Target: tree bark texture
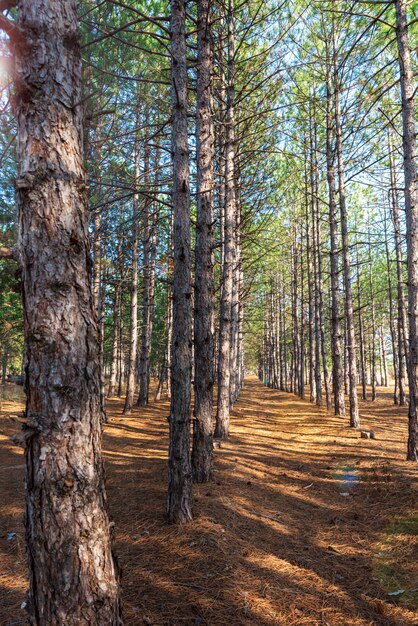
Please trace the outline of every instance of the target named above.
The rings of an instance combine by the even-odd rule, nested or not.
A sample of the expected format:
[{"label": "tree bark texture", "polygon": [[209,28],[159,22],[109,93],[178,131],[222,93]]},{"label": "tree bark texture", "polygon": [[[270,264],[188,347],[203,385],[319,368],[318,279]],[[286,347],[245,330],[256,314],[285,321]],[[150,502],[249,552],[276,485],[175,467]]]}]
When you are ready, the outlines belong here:
[{"label": "tree bark texture", "polygon": [[101,452],[101,416],[99,350],[97,324],[92,294],[86,187],[82,153],[81,65],[76,1],[35,0],[18,3],[18,25],[23,37],[14,46],[16,79],[15,108],[18,133],[18,177],[16,182],[19,217],[19,246],[22,264],[25,337],[26,415],[25,439],[26,481],[26,534],[30,576],[30,621],[33,626],[121,625],[117,570],[112,554]]},{"label": "tree bark texture", "polygon": [[191,329],[192,307],[191,293],[190,224],[189,159],[187,117],[187,77],[185,28],[186,4],[185,0],[171,0],[172,99],[173,206],[173,238],[174,254],[171,386],[170,435],[169,452],[169,481],[167,511],[169,522],[174,523],[184,523],[192,519],[192,477],[190,453],[191,356]]},{"label": "tree bark texture", "polygon": [[414,95],[413,72],[408,37],[406,6],[406,0],[396,0],[397,35],[402,103],[404,171],[405,183],[405,200],[407,243],[408,286],[409,347],[408,357],[409,401],[409,432],[407,456],[408,460],[418,461],[418,217],[417,158],[416,133],[414,111]]},{"label": "tree bark texture", "polygon": [[356,351],[354,319],[352,295],[351,272],[348,233],[346,198],[344,175],[343,149],[341,116],[340,105],[340,89],[334,40],[334,83],[336,142],[336,148],[338,169],[339,193],[339,201],[341,225],[341,233],[344,275],[347,349],[350,416],[350,426],[357,428],[360,426],[357,391],[357,374]]},{"label": "tree bark texture", "polygon": [[336,193],[335,166],[335,154],[333,136],[333,102],[331,72],[331,62],[328,44],[327,47],[327,61],[326,78],[327,95],[326,118],[327,122],[326,135],[326,155],[329,210],[330,246],[331,301],[331,340],[332,374],[334,409],[334,415],[341,417],[345,417],[344,382],[341,324],[340,319],[339,259],[338,242],[337,206]]},{"label": "tree bark texture", "polygon": [[196,131],[197,157],[197,207],[195,261],[195,310],[194,333],[195,359],[195,405],[194,412],[192,461],[193,477],[196,482],[207,482],[211,478],[213,447],[212,400],[214,379],[213,372],[214,350],[213,324],[214,304],[213,249],[214,245],[213,234],[213,196],[214,176],[213,167],[215,152],[213,116],[212,77],[211,6],[210,0],[198,0],[198,8],[197,127]]},{"label": "tree bark texture", "polygon": [[229,0],[228,7],[228,71],[226,125],[225,201],[224,222],[224,250],[220,315],[218,378],[218,392],[215,437],[220,438],[228,437],[230,416],[231,343],[234,268],[236,263],[235,229],[236,217],[235,172],[234,164],[235,156],[235,114],[234,109],[235,87],[234,5],[233,0]]},{"label": "tree bark texture", "polygon": [[[127,384],[123,414],[130,414],[134,403],[136,363],[138,342],[138,257],[139,235],[138,223],[139,219],[139,194],[135,192],[133,200],[132,231],[131,287],[130,290],[131,297],[130,302],[130,313],[129,346]],[[140,141],[139,132],[137,131],[135,138],[134,171],[134,185],[138,185],[140,174]],[[136,115],[136,127],[139,128],[141,119],[140,108],[139,93],[137,94]]]}]

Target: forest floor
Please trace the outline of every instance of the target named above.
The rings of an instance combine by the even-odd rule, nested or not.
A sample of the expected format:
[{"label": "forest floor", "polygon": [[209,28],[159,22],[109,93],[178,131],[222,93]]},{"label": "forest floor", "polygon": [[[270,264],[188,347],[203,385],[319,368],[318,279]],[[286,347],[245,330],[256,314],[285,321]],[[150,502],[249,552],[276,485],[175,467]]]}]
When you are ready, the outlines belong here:
[{"label": "forest floor", "polygon": [[[418,490],[415,465],[405,463],[407,410],[392,405],[391,389],[379,389],[377,402],[361,402],[362,425],[376,432],[376,440],[363,439],[342,420],[294,396],[265,388],[253,377],[249,377],[231,420],[231,438],[216,451],[216,473],[212,483],[194,488],[194,522],[182,528],[165,524],[166,468],[169,402],[155,402],[125,418],[122,414],[123,401],[115,399],[108,402],[109,423],[105,427],[104,446],[110,511],[115,523],[116,549],[122,569],[123,602],[126,626],[283,626],[367,626],[418,626]],[[0,408],[0,626],[15,626],[26,623],[22,605],[26,591],[23,518],[23,453],[8,440],[19,427],[10,416],[20,410],[21,390],[6,386]]]}]

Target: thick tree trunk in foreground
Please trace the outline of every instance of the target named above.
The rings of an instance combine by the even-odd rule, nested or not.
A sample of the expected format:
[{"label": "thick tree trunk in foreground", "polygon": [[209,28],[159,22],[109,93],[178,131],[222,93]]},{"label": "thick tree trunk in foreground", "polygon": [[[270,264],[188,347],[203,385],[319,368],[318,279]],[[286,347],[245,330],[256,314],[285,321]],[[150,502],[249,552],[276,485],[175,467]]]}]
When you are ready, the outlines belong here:
[{"label": "thick tree trunk in foreground", "polygon": [[408,360],[409,398],[409,433],[407,459],[418,461],[418,201],[417,178],[417,158],[416,135],[414,112],[414,95],[413,74],[408,37],[406,7],[406,0],[396,0],[397,38],[399,58],[402,102],[403,134],[404,172],[405,180],[405,198],[407,245],[408,282],[409,349]]},{"label": "thick tree trunk in foreground", "polygon": [[173,523],[184,523],[192,519],[192,477],[190,451],[191,355],[191,310],[190,209],[189,180],[189,157],[187,119],[187,75],[185,26],[186,4],[185,0],[171,0],[172,99],[172,140],[173,162],[173,214],[174,236],[173,314],[172,342],[171,384],[170,438],[169,451],[169,481],[167,511],[169,521]]},{"label": "thick tree trunk in foreground", "polygon": [[210,0],[199,0],[198,5],[198,67],[197,90],[197,201],[195,262],[195,319],[194,334],[195,356],[195,407],[194,412],[192,462],[193,477],[196,482],[206,482],[210,479],[212,466],[213,442],[212,409],[214,347],[213,326],[214,303],[213,252],[213,195],[214,175],[213,171],[214,153],[213,101],[212,96],[212,58]]},{"label": "thick tree trunk in foreground", "polygon": [[15,100],[18,134],[18,158],[17,199],[19,214],[19,243],[22,265],[25,333],[26,411],[26,534],[30,576],[30,621],[33,626],[117,625],[121,623],[116,569],[111,550],[101,451],[101,420],[98,335],[92,296],[85,180],[82,155],[81,90],[81,71],[76,1],[33,0],[19,3],[18,25],[29,44],[22,42],[15,46],[17,85]]}]

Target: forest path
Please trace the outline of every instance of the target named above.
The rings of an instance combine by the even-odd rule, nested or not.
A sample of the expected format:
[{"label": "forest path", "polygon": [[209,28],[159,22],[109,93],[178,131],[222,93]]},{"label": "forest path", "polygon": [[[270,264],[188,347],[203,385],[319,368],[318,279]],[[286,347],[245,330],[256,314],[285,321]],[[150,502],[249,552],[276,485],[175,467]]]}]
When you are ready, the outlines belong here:
[{"label": "forest path", "polygon": [[[154,402],[145,409],[135,409],[130,417],[121,415],[122,401],[114,398],[107,404],[111,421],[105,428],[104,448],[107,469],[109,502],[116,533],[116,549],[123,571],[122,580],[126,625],[194,626],[290,626],[294,625],[363,626],[408,626],[417,625],[418,551],[418,528],[416,468],[403,461],[407,436],[405,408],[392,407],[390,389],[380,393],[376,403],[361,403],[363,425],[376,431],[376,440],[364,440],[342,420],[294,396],[264,388],[255,377],[249,377],[231,419],[231,438],[216,450],[216,473],[212,483],[195,487],[195,521],[186,527],[167,526],[164,520],[169,401]],[[0,626],[23,625],[24,613],[20,608],[26,590],[24,553],[22,461],[21,450],[9,444],[8,437],[16,428],[16,424],[3,416],[0,437]],[[15,397],[1,406],[4,416],[16,411]],[[397,596],[387,595],[400,589],[405,591]]]}]

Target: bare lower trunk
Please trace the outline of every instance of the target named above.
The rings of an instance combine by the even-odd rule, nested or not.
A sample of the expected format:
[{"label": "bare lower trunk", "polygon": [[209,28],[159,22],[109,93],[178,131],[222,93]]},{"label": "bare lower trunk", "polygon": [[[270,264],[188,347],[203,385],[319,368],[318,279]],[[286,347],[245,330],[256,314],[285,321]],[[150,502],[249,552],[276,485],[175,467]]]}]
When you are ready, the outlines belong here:
[{"label": "bare lower trunk", "polygon": [[220,316],[218,379],[218,392],[216,422],[215,436],[219,438],[227,437],[229,433],[230,409],[231,349],[232,307],[233,295],[233,274],[236,261],[235,236],[235,223],[236,207],[234,162],[235,156],[235,122],[234,107],[235,91],[234,78],[235,72],[234,47],[234,11],[233,0],[229,0],[228,11],[228,75],[227,98],[226,127],[226,160],[225,175],[226,181],[224,223],[224,251]]},{"label": "bare lower trunk", "polygon": [[356,249],[357,279],[357,298],[358,320],[359,338],[360,358],[359,362],[360,368],[360,378],[362,389],[362,398],[365,402],[367,399],[367,373],[365,349],[365,341],[361,297],[361,279],[360,262],[358,240],[356,235],[355,249]]},{"label": "bare lower trunk", "polygon": [[198,0],[198,67],[197,90],[197,201],[195,264],[195,316],[194,335],[195,357],[195,405],[194,412],[192,462],[193,477],[196,482],[207,482],[211,478],[213,447],[212,406],[214,349],[213,330],[214,299],[213,254],[213,192],[214,176],[213,172],[214,144],[212,81],[211,9],[209,0]]},{"label": "bare lower trunk", "polygon": [[[147,200],[144,207],[143,238],[143,282],[141,346],[139,362],[139,387],[138,406],[147,406],[149,398],[150,364],[153,318],[154,300],[155,268],[155,212],[156,206],[152,207],[151,224],[149,214],[151,206]],[[150,156],[150,149],[147,141],[145,152],[145,180],[149,182]]]},{"label": "bare lower trunk", "polygon": [[170,437],[169,452],[169,478],[167,512],[169,521],[173,523],[184,523],[192,520],[192,477],[190,451],[191,355],[191,310],[190,213],[189,176],[189,158],[187,116],[187,75],[185,22],[186,14],[186,0],[171,0],[172,98],[173,206],[174,238],[173,313],[171,383]]},{"label": "bare lower trunk", "polygon": [[[129,339],[129,348],[128,365],[127,384],[125,402],[123,413],[130,414],[132,410],[134,400],[135,384],[135,374],[137,353],[138,337],[138,255],[139,235],[138,228],[139,198],[138,194],[135,194],[133,204],[132,227],[132,257],[131,280],[130,320]],[[135,140],[135,166],[134,170],[135,178],[135,185],[137,185],[140,174],[140,155],[139,134],[137,133]],[[140,112],[139,93],[138,95],[136,121],[137,128],[140,124]]]},{"label": "bare lower trunk", "polygon": [[397,179],[394,156],[393,156],[391,139],[389,134],[388,138],[389,158],[391,185],[391,210],[395,239],[396,268],[397,274],[397,305],[398,313],[397,318],[398,354],[398,366],[399,404],[403,406],[406,404],[406,373],[407,341],[406,337],[407,331],[407,324],[404,291],[404,280],[401,230],[400,226]]},{"label": "bare lower trunk", "polygon": [[336,148],[338,167],[339,193],[343,262],[345,294],[346,329],[348,370],[349,395],[350,409],[350,426],[356,428],[360,426],[357,392],[357,374],[356,351],[353,306],[352,297],[351,274],[348,233],[346,198],[344,176],[343,148],[339,90],[339,78],[337,70],[337,61],[334,48],[334,62],[335,112],[336,138]]},{"label": "bare lower trunk", "polygon": [[370,233],[369,231],[369,239],[368,243],[369,251],[369,291],[370,297],[371,319],[371,375],[372,397],[372,401],[376,401],[376,382],[377,378],[376,371],[376,325],[375,314],[374,293],[373,282],[372,259]]},{"label": "bare lower trunk", "polygon": [[331,73],[331,62],[328,45],[327,48],[327,122],[326,145],[327,174],[329,205],[330,247],[331,297],[331,344],[332,366],[332,375],[334,406],[334,414],[341,417],[345,416],[344,386],[342,345],[341,337],[340,308],[339,265],[337,213],[335,167],[335,154],[333,144],[333,119],[332,115],[333,103]]},{"label": "bare lower trunk", "polygon": [[406,224],[407,238],[408,286],[409,344],[408,364],[409,394],[409,433],[407,458],[418,462],[418,211],[416,131],[415,127],[413,71],[409,46],[406,7],[406,0],[396,0],[397,36],[400,70],[400,79],[402,100],[403,140]]},{"label": "bare lower trunk", "polygon": [[18,134],[18,160],[17,201],[19,213],[19,244],[22,266],[25,332],[26,424],[23,434],[26,440],[26,534],[30,576],[30,621],[33,626],[117,625],[121,623],[116,566],[112,557],[101,451],[101,409],[98,334],[91,285],[86,188],[82,157],[81,74],[76,1],[35,0],[18,3],[18,27],[30,44],[15,46],[17,84],[15,106]]},{"label": "bare lower trunk", "polygon": [[119,348],[118,344],[119,340],[119,321],[118,317],[119,311],[120,284],[115,285],[115,290],[113,304],[114,308],[113,313],[113,328],[112,351],[112,355],[109,386],[108,393],[108,397],[113,397],[115,393],[117,380],[118,356]]}]

